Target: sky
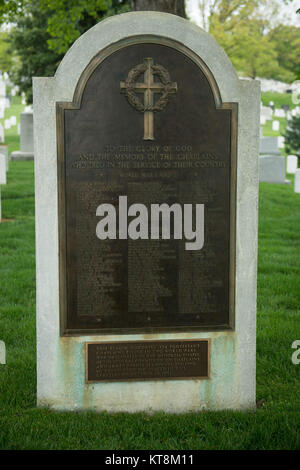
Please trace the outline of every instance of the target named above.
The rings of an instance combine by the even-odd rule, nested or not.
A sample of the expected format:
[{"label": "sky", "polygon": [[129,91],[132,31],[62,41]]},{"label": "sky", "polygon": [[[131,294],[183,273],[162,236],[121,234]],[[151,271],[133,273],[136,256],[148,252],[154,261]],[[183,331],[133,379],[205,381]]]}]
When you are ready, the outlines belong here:
[{"label": "sky", "polygon": [[[300,0],[292,0],[286,5],[283,0],[270,0],[269,5],[270,8],[273,1],[278,4],[278,12],[273,19],[272,23],[275,25],[277,23],[292,24],[300,27],[300,14],[295,13],[298,8],[300,8]],[[189,18],[199,26],[202,26],[202,24],[199,7],[198,9],[199,0],[186,0],[186,12]],[[268,0],[267,1],[267,8],[264,8],[263,12],[267,17],[270,10],[268,7]]]}]

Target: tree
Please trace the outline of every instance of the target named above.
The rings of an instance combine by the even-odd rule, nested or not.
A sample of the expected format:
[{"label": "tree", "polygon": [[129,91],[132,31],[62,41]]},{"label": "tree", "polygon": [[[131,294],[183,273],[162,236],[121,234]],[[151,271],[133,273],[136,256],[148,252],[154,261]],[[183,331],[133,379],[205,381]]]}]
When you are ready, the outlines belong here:
[{"label": "tree", "polygon": [[209,31],[224,49],[228,55],[239,74],[254,78],[259,77],[273,78],[278,71],[277,55],[274,44],[267,35],[269,25],[267,21],[261,18],[258,12],[258,7],[262,2],[255,0],[218,0],[212,3],[209,22]]},{"label": "tree", "polygon": [[292,25],[282,25],[280,24],[268,33],[268,37],[274,46],[277,54],[277,59],[280,69],[276,77],[279,80],[286,82],[293,82],[297,77],[297,70],[300,70],[300,57],[299,53],[300,47],[300,28]]},{"label": "tree", "polygon": [[232,29],[242,20],[249,20],[250,16],[259,5],[265,3],[267,0],[198,0],[198,6],[202,20],[202,27],[208,32],[212,33],[212,24],[216,21],[224,25],[224,29]]},{"label": "tree", "polygon": [[49,11],[41,11],[39,1],[37,0],[31,0],[23,9],[22,14],[15,18],[15,26],[10,34],[11,50],[17,53],[18,61],[12,68],[10,72],[10,76],[13,82],[19,86],[20,92],[24,92],[28,103],[32,103],[32,76],[52,76],[63,56],[50,50],[47,44],[49,37],[47,30]]},{"label": "tree", "polygon": [[0,35],[0,71],[5,72],[9,72],[11,69],[13,64],[13,60],[14,58],[9,50],[9,36],[6,32],[1,32]]},{"label": "tree", "polygon": [[298,115],[299,116],[294,116],[288,121],[288,125],[286,129],[285,138],[285,148],[287,152],[288,153],[297,155],[299,161],[300,159],[300,116]]},{"label": "tree", "polygon": [[261,0],[197,0],[202,19],[203,27],[210,32],[225,50],[239,74],[254,78],[259,77],[271,78],[288,82],[295,80],[300,72],[300,60],[299,55],[300,39],[299,28],[288,25],[279,25],[272,27],[270,20],[277,12],[279,6],[276,2]]},{"label": "tree", "polygon": [[0,0],[0,24],[14,20],[15,16],[21,12],[24,5],[25,0]]},{"label": "tree", "polygon": [[277,75],[279,67],[277,60],[277,54],[274,45],[264,33],[265,25],[261,20],[252,19],[252,20],[239,22],[234,29],[234,33],[228,32],[223,33],[223,37],[219,34],[217,29],[215,28],[214,36],[225,50],[239,74],[255,79],[257,77],[273,78]]},{"label": "tree", "polygon": [[49,48],[58,53],[66,52],[74,41],[85,31],[101,20],[109,16],[129,11],[130,7],[132,11],[152,10],[173,13],[185,17],[184,0],[131,0],[129,5],[129,0],[79,0],[70,2],[70,0],[40,0],[42,7],[52,10],[48,22],[48,32],[51,37],[48,41]]},{"label": "tree", "polygon": [[103,18],[116,12],[118,8],[122,9],[129,2],[125,0],[96,0],[71,2],[64,0],[23,0],[22,9],[20,1],[18,8],[19,14],[14,17],[15,26],[10,34],[11,51],[17,54],[18,62],[12,67],[10,74],[12,81],[19,86],[20,92],[25,92],[27,102],[32,103],[32,76],[53,76],[64,54],[76,39],[83,33]]},{"label": "tree", "polygon": [[158,11],[162,12],[171,13],[185,18],[186,17],[184,0],[131,0],[131,11]]}]

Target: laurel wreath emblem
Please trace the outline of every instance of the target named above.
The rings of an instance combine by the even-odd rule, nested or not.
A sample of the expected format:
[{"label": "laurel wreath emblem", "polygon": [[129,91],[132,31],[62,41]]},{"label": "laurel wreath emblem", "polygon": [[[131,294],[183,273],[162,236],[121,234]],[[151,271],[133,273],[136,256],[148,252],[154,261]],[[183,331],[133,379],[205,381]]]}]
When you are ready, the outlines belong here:
[{"label": "laurel wreath emblem", "polygon": [[150,111],[157,112],[163,110],[168,103],[169,99],[169,94],[171,93],[172,85],[168,71],[164,67],[160,65],[151,65],[152,69],[153,75],[156,75],[164,86],[162,87],[161,95],[157,101],[154,106],[145,107],[144,103],[142,103],[136,94],[135,89],[135,84],[140,75],[141,75],[145,72],[147,68],[146,64],[139,64],[131,69],[125,82],[125,95],[128,101],[134,108],[140,112]]}]

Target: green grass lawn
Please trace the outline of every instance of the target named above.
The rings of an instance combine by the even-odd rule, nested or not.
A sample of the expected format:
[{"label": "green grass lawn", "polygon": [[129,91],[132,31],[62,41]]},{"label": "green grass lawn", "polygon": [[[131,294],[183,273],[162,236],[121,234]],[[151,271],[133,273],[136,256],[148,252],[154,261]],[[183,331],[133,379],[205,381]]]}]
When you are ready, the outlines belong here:
[{"label": "green grass lawn", "polygon": [[0,224],[0,339],[5,341],[7,349],[7,365],[0,365],[0,449],[127,449],[175,450],[214,449],[300,449],[300,365],[293,365],[291,361],[293,341],[300,338],[300,194],[293,194],[293,185],[274,185],[265,183],[260,185],[259,224],[258,316],[257,335],[257,400],[264,400],[264,405],[255,412],[202,412],[194,414],[172,415],[157,413],[151,416],[143,413],[133,414],[81,413],[57,412],[36,408],[35,309],[34,187],[33,176],[33,162],[11,162],[7,185],[2,187],[2,204],[3,218],[12,220]]}]

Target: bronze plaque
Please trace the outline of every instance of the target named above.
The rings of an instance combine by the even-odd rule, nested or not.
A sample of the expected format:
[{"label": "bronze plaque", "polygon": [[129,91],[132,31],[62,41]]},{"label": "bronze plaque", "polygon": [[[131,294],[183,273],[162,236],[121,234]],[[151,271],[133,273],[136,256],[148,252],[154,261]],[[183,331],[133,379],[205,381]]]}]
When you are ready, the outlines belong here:
[{"label": "bronze plaque", "polygon": [[209,378],[209,340],[197,340],[175,341],[149,341],[90,343],[86,343],[86,382],[142,380],[171,379],[202,379]]},{"label": "bronze plaque", "polygon": [[[234,306],[236,145],[237,104],[222,102],[215,80],[201,59],[180,44],[166,39],[144,36],[113,45],[94,58],[79,80],[73,102],[57,104],[60,253],[61,334],[149,332],[234,328]],[[181,240],[175,229],[175,213],[170,213],[170,234],[163,237],[161,217],[158,238],[152,237],[155,224],[150,217],[153,206],[179,204],[182,209]],[[203,208],[204,221],[202,225],[204,242],[187,248],[189,240],[184,226],[185,208],[192,207],[194,233],[200,233],[196,226],[195,206]],[[131,212],[136,204],[143,204],[149,216],[143,237],[129,236],[129,226],[133,220],[137,233],[137,223]],[[115,208],[115,229],[110,231],[110,238],[101,239],[98,229],[103,221],[105,203]],[[121,200],[127,214],[121,223]]]}]

